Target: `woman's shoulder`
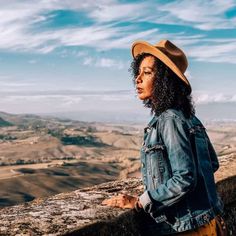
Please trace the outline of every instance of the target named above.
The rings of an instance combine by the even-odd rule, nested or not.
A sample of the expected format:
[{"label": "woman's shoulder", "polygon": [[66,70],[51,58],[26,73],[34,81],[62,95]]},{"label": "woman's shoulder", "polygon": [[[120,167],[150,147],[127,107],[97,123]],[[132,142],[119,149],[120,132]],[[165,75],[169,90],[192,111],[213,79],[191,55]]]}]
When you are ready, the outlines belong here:
[{"label": "woman's shoulder", "polygon": [[162,111],[161,118],[162,120],[171,119],[177,119],[183,121],[187,120],[186,119],[184,116],[183,112],[180,110],[172,108],[171,108],[169,109],[168,109],[163,112]]},{"label": "woman's shoulder", "polygon": [[168,109],[161,114],[158,118],[159,122],[158,123],[160,130],[164,130],[162,129],[167,126],[180,127],[185,127],[185,129],[191,129],[194,127],[196,127],[205,128],[201,121],[194,115],[193,114],[190,118],[186,118],[181,110],[170,108],[172,109]]},{"label": "woman's shoulder", "polygon": [[158,127],[160,131],[161,132],[165,132],[163,131],[167,129],[171,129],[175,130],[177,126],[178,127],[187,126],[186,118],[185,118],[183,113],[181,110],[173,109],[168,109],[161,113],[161,114],[159,117]]},{"label": "woman's shoulder", "polygon": [[175,109],[168,109],[161,114],[161,119],[160,119],[163,126],[167,123],[171,123],[176,124],[183,125],[189,128],[190,130],[192,127],[196,127],[205,128],[205,127],[198,117],[195,115],[190,116],[192,117],[187,118],[185,117],[183,112],[181,110]]}]

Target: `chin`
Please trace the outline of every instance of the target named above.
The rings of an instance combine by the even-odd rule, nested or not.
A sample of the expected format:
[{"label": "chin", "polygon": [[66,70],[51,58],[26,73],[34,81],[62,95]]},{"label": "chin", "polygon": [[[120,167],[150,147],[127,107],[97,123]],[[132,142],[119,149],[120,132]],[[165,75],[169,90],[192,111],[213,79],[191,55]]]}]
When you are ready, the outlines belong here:
[{"label": "chin", "polygon": [[145,100],[149,98],[150,97],[144,96],[143,97],[141,93],[139,96],[138,94],[138,98],[141,100]]},{"label": "chin", "polygon": [[138,95],[137,97],[141,100],[145,100],[145,98],[143,98],[143,97]]}]

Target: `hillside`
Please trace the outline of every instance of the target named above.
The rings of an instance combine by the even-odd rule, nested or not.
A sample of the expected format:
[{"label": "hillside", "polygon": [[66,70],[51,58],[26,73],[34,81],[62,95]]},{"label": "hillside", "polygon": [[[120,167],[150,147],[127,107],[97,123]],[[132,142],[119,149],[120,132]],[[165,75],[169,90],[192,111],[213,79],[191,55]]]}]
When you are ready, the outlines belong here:
[{"label": "hillside", "polygon": [[[4,127],[0,127],[0,206],[5,206],[18,204],[42,197],[48,197],[62,192],[66,192],[113,180],[131,177],[140,177],[140,170],[139,149],[142,143],[142,138],[144,125],[112,124],[93,122],[84,122],[58,119],[53,117],[45,117],[26,115],[15,115],[5,114],[4,119],[10,120],[15,126]],[[223,178],[227,175],[232,174],[236,167],[236,123],[216,122],[206,123],[208,133],[212,141],[221,162],[221,168],[216,174]],[[234,167],[231,174],[228,166]]]},{"label": "hillside", "polygon": [[4,127],[11,126],[14,125],[9,122],[5,120],[0,117],[0,127]]},{"label": "hillside", "polygon": [[14,122],[14,126],[0,128],[0,206],[4,206],[13,205],[32,200],[39,197],[47,197],[58,193],[70,191],[80,188],[90,186],[128,176],[136,173],[139,168],[139,152],[138,148],[141,142],[141,131],[140,127],[132,127],[125,125],[119,125],[83,122],[57,119],[53,117],[43,117],[27,115],[18,115],[4,114],[4,117]]}]

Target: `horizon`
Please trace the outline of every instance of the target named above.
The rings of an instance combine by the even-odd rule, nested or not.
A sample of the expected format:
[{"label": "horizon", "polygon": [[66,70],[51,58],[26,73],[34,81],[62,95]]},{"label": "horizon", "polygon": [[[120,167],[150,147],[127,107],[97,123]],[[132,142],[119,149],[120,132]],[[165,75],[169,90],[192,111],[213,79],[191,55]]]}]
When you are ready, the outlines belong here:
[{"label": "horizon", "polygon": [[[39,116],[39,118],[44,118],[75,121],[81,122],[94,123],[114,124],[133,125],[131,124],[138,125],[144,125],[148,123],[152,117],[151,113],[146,112],[141,114],[137,112],[135,113],[131,113],[129,112],[125,115],[129,115],[128,118],[123,116],[124,114],[117,112],[116,113],[108,112],[104,113],[104,112],[97,113],[97,111],[91,110],[79,112],[69,112],[65,114],[63,112],[59,113],[11,113],[0,110],[0,118],[8,121],[8,119],[4,119],[1,115],[1,112],[8,116],[9,115],[18,116]],[[202,120],[203,124],[220,123],[236,123],[236,118],[229,115],[229,118],[220,118],[220,116],[215,117],[215,110],[211,111],[211,116],[204,116],[204,112],[200,108],[200,112],[197,112],[196,116]],[[208,109],[209,108],[203,108],[203,110]]]}]

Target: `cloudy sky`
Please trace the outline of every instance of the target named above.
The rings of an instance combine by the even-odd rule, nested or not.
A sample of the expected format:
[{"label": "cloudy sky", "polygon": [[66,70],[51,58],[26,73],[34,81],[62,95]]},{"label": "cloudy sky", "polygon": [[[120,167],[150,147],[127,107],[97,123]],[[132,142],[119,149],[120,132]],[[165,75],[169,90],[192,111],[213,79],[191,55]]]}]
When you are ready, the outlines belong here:
[{"label": "cloudy sky", "polygon": [[101,120],[127,120],[132,119],[143,120],[149,116],[149,111],[143,108],[141,102],[137,100],[128,69],[131,61],[130,46],[134,40],[145,40],[151,43],[155,43],[162,39],[169,39],[182,48],[186,53],[189,60],[189,67],[186,74],[192,85],[194,98],[199,115],[205,119],[236,119],[236,30],[236,0],[197,0],[193,1],[185,0],[168,1],[161,0],[157,1],[89,0],[20,0],[0,0],[0,85],[1,89],[0,110],[12,113],[22,113],[55,114],[76,119]]}]

